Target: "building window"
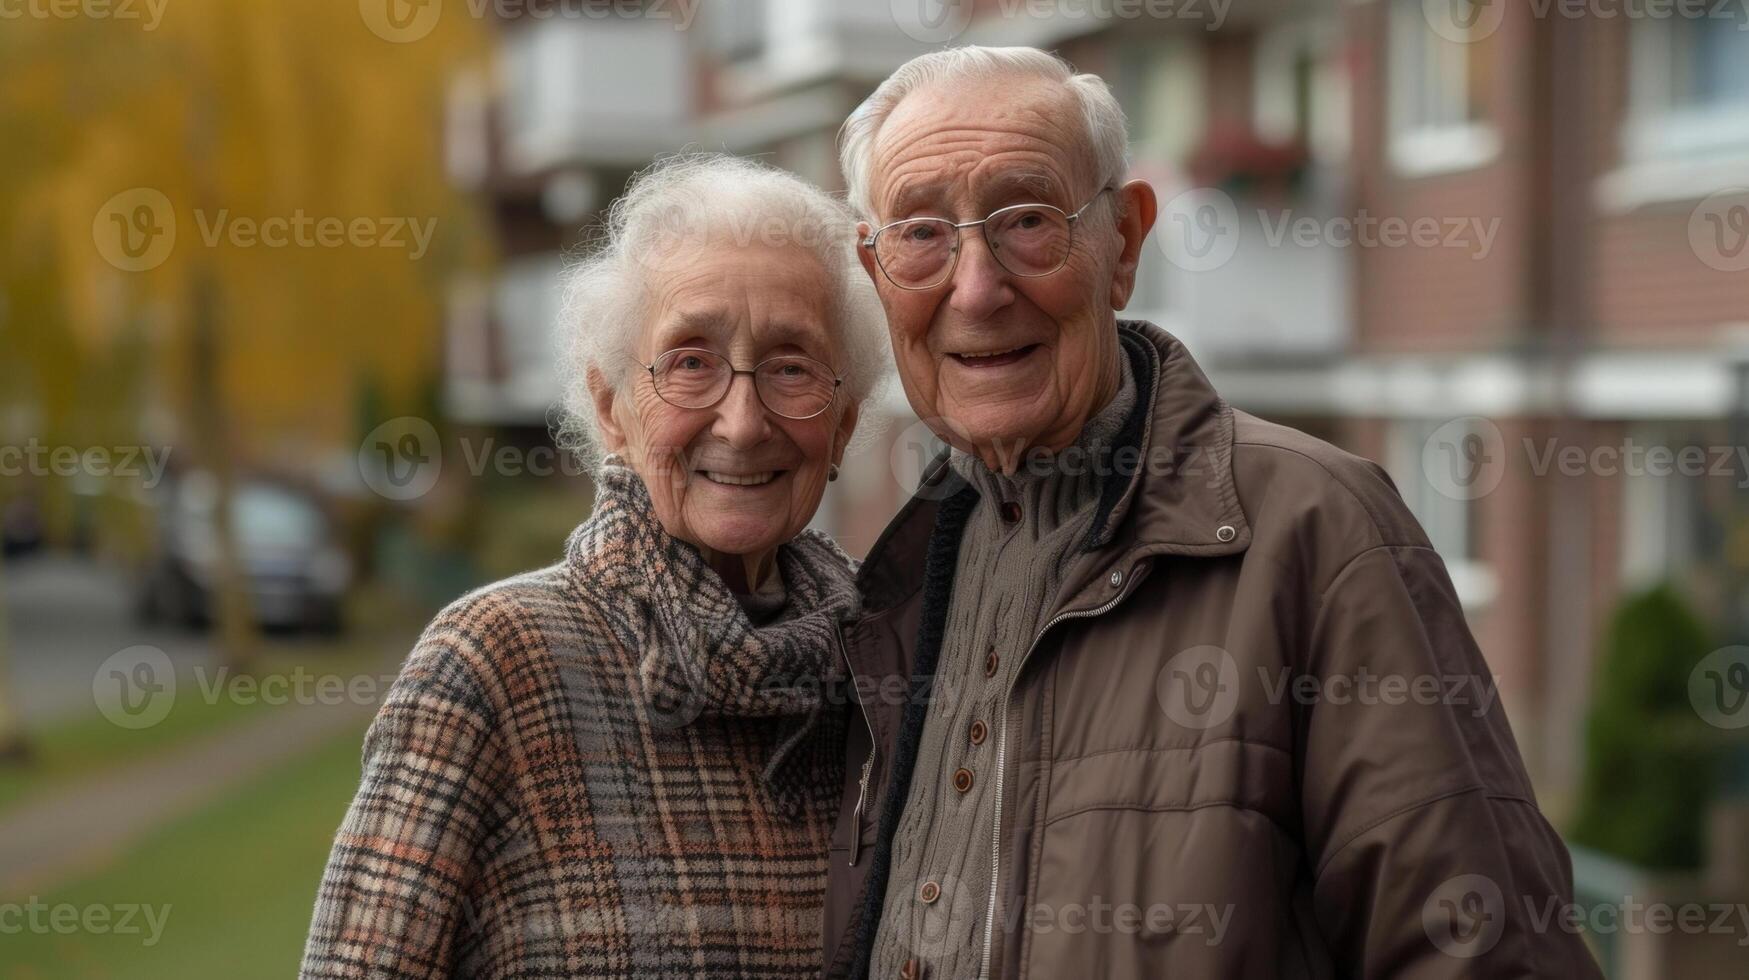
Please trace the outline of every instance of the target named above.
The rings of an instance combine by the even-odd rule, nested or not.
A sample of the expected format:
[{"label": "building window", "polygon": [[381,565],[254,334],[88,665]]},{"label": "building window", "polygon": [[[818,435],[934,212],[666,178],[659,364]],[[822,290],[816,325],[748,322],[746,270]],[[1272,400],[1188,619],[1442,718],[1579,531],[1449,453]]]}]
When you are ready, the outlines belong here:
[{"label": "building window", "polygon": [[725,60],[730,62],[751,60],[762,56],[767,42],[767,0],[741,0],[741,2],[715,5],[710,11],[708,19],[709,28],[708,37],[712,49]]},{"label": "building window", "polygon": [[1631,160],[1664,157],[1700,158],[1723,153],[1739,156],[1749,152],[1749,31],[1741,30],[1735,20],[1723,18],[1643,18],[1633,22],[1630,51],[1631,109],[1624,150]]},{"label": "building window", "polygon": [[1501,149],[1498,134],[1485,116],[1485,95],[1491,76],[1489,55],[1493,50],[1485,0],[1393,0],[1389,9],[1389,53],[1386,85],[1390,123],[1391,160],[1399,171],[1412,175],[1478,167],[1494,159]]},{"label": "building window", "polygon": [[1329,21],[1297,21],[1268,30],[1257,41],[1254,60],[1253,126],[1258,137],[1269,143],[1297,143],[1306,146],[1316,164],[1340,167],[1349,152],[1350,120],[1348,63],[1340,23]]},{"label": "building window", "polygon": [[1385,464],[1403,499],[1444,562],[1463,606],[1470,611],[1485,607],[1494,599],[1498,585],[1492,568],[1481,560],[1476,500],[1485,498],[1485,494],[1464,494],[1462,481],[1431,480],[1426,470],[1430,440],[1481,438],[1481,433],[1470,430],[1467,435],[1454,429],[1452,422],[1438,419],[1401,419],[1390,424]]}]

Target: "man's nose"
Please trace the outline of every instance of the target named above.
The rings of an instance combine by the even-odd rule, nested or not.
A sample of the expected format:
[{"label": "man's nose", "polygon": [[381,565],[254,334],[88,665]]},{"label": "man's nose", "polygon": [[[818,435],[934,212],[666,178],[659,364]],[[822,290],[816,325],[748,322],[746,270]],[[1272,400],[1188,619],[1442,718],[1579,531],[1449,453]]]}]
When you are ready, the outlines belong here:
[{"label": "man's nose", "polygon": [[985,320],[1013,300],[1013,291],[1007,271],[997,261],[982,233],[975,229],[963,229],[959,257],[951,279],[950,307],[973,323]]},{"label": "man's nose", "polygon": [[737,449],[746,449],[757,445],[770,436],[770,424],[764,405],[760,401],[752,375],[737,374],[731,380],[730,388],[716,407],[712,433],[716,438]]}]

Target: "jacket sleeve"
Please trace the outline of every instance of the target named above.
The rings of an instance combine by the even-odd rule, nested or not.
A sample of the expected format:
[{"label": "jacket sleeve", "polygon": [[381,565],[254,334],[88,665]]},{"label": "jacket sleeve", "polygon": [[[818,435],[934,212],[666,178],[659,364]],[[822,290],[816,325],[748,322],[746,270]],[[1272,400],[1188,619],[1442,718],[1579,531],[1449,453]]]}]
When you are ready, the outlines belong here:
[{"label": "jacket sleeve", "polygon": [[1316,917],[1342,974],[1367,978],[1602,977],[1573,923],[1571,865],[1565,846],[1538,808],[1492,677],[1470,633],[1444,565],[1425,543],[1374,546],[1349,560],[1322,591],[1306,665],[1322,692],[1304,711],[1299,724],[1302,816],[1313,873]]},{"label": "jacket sleeve", "polygon": [[412,652],[365,737],[361,785],[339,829],[319,891],[300,976],[304,978],[448,978],[454,970],[459,934],[470,925],[467,897],[479,874],[479,849],[498,799],[503,757],[489,708],[468,661],[479,662],[463,632],[434,625]]}]

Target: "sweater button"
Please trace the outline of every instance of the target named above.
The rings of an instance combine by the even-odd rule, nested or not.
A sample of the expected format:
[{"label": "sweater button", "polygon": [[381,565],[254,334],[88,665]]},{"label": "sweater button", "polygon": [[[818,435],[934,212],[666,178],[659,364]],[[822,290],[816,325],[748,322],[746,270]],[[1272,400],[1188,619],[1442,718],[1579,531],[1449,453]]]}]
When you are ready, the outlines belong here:
[{"label": "sweater button", "polygon": [[986,723],[982,720],[975,720],[970,727],[969,736],[970,740],[973,745],[981,745],[985,740],[987,736],[987,728]]},{"label": "sweater button", "polygon": [[984,671],[987,677],[993,677],[997,670],[999,663],[999,657],[993,646],[988,653],[984,665]]},{"label": "sweater button", "polygon": [[972,771],[962,767],[955,771],[953,778],[953,784],[955,789],[962,794],[968,792],[973,787],[974,779]]},{"label": "sweater button", "polygon": [[1004,501],[999,508],[1001,518],[1004,523],[1012,525],[1018,523],[1022,517],[1022,508],[1018,502],[1010,501]]},{"label": "sweater button", "polygon": [[939,884],[933,881],[928,881],[923,884],[919,891],[919,901],[925,904],[932,904],[939,898],[940,892],[940,888]]}]

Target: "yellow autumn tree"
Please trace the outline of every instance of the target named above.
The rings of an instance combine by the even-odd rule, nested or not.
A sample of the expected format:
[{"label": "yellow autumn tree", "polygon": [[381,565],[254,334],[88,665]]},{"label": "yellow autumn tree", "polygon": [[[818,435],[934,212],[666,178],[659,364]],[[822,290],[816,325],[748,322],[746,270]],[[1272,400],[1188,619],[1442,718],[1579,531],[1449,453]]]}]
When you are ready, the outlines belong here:
[{"label": "yellow autumn tree", "polygon": [[[0,440],[76,446],[168,445],[176,463],[210,469],[225,483],[234,469],[263,465],[323,466],[353,448],[361,390],[411,410],[430,389],[440,366],[443,293],[458,269],[486,262],[483,226],[473,208],[447,181],[443,164],[443,98],[452,72],[481,58],[489,28],[457,6],[419,39],[400,44],[367,22],[370,4],[180,0],[127,6],[137,17],[79,17],[23,16],[0,29]],[[235,660],[247,660],[247,615],[233,596],[220,604],[224,647]],[[52,526],[66,527],[69,505],[64,487],[38,487]]]}]

